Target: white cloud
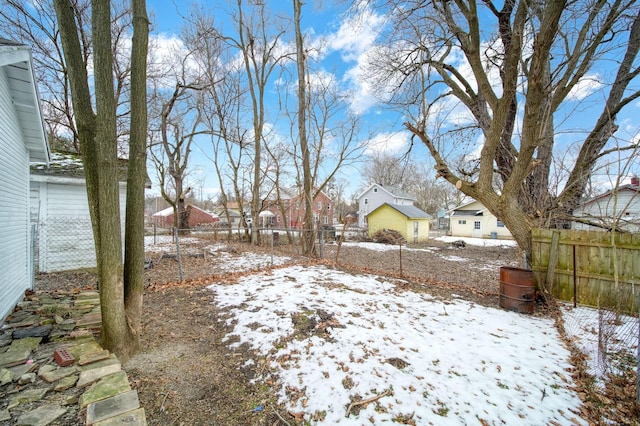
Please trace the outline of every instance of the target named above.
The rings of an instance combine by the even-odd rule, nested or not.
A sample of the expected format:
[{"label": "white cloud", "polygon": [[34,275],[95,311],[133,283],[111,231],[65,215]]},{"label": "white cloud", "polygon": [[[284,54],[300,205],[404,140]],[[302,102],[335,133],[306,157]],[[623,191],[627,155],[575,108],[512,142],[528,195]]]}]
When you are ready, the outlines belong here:
[{"label": "white cloud", "polygon": [[365,153],[367,155],[373,155],[382,153],[391,154],[395,154],[401,152],[409,144],[410,134],[407,130],[402,132],[384,133],[379,133],[373,138],[369,140]]},{"label": "white cloud", "polygon": [[199,67],[195,59],[191,58],[188,54],[188,50],[181,39],[176,34],[160,33],[158,34],[150,34],[148,63],[149,75],[159,77],[161,86],[171,87],[175,85],[177,75],[181,80],[184,67],[185,79],[188,80],[196,74]]},{"label": "white cloud", "polygon": [[351,108],[355,113],[362,114],[378,102],[373,93],[374,90],[366,80],[367,59],[376,38],[383,24],[384,18],[368,9],[363,9],[357,17],[351,17],[343,22],[336,33],[332,34],[326,39],[327,45],[327,54],[333,51],[338,52],[345,63],[353,64],[344,74],[343,80],[350,87],[351,99]]},{"label": "white cloud", "polygon": [[573,88],[572,88],[567,97],[568,100],[580,101],[598,91],[603,87],[600,77],[598,74],[585,75]]}]

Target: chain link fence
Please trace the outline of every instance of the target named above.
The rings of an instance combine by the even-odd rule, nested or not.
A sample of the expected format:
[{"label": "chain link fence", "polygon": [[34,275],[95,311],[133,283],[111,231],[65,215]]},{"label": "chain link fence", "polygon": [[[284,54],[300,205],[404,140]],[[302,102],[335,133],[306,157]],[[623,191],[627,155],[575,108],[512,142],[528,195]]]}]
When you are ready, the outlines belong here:
[{"label": "chain link fence", "polygon": [[33,228],[34,268],[36,273],[45,273],[84,269],[96,267],[95,247],[91,222],[89,217],[53,217],[35,224]]},{"label": "chain link fence", "polygon": [[[584,354],[597,354],[586,359],[587,372],[601,384],[611,380],[626,380],[630,386],[635,386],[637,391],[640,387],[637,373],[640,369],[640,329],[639,312],[626,312],[609,308],[586,306],[557,301],[563,315],[565,332],[575,341],[577,346]],[[637,395],[636,399],[640,402]]]}]

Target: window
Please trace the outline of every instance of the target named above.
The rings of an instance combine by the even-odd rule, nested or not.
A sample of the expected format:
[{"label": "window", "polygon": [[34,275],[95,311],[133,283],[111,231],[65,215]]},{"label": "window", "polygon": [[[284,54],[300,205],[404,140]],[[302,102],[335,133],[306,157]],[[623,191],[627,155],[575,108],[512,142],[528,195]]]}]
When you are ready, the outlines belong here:
[{"label": "window", "polygon": [[458,220],[458,224],[461,225],[466,225],[466,220]]},{"label": "window", "polygon": [[329,203],[327,203],[327,208],[326,206],[327,210],[331,210],[331,204]]},{"label": "window", "polygon": [[481,222],[479,221],[474,221],[474,230],[480,230],[481,228]]},{"label": "window", "polygon": [[499,227],[505,227],[504,223],[500,220],[497,220],[497,222],[496,226]]},{"label": "window", "polygon": [[368,204],[368,200],[366,197],[364,200],[364,204],[367,205]]},{"label": "window", "polygon": [[319,201],[317,204],[318,204],[318,210],[321,210],[322,208],[322,202]]},{"label": "window", "polygon": [[323,222],[325,225],[328,224],[328,217],[326,216],[323,217]]},{"label": "window", "polygon": [[373,191],[375,193],[379,192],[378,191],[378,188],[374,188]]}]

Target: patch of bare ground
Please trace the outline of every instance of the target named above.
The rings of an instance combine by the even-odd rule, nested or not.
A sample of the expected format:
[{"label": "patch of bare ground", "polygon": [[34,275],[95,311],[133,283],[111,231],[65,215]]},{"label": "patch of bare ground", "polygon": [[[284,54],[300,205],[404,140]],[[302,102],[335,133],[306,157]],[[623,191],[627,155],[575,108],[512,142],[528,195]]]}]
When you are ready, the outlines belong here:
[{"label": "patch of bare ground", "polygon": [[221,340],[230,329],[223,323],[224,312],[220,312],[212,303],[211,292],[203,287],[172,287],[156,292],[151,292],[145,295],[144,332],[142,339],[142,350],[124,366],[134,381],[150,425],[274,425],[280,420],[275,410],[279,410],[268,385],[260,383],[252,384],[255,373],[254,366],[244,366],[245,359],[256,358],[254,354],[245,354],[243,349],[230,350]]}]

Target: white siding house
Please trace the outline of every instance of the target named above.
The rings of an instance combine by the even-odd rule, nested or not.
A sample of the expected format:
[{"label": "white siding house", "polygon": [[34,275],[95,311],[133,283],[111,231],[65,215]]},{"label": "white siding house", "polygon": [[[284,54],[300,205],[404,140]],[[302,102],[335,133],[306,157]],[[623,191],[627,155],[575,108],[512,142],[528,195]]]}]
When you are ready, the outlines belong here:
[{"label": "white siding house", "polygon": [[[630,232],[640,232],[640,182],[639,178],[635,176],[631,178],[631,183],[621,186],[615,190],[610,190],[602,194],[592,198],[584,202],[573,211],[573,216],[580,220],[572,222],[572,229],[583,230],[608,230],[614,227],[619,230]],[[591,225],[584,222],[590,222],[595,225]]]},{"label": "white siding house", "polygon": [[29,161],[41,161],[46,163],[49,158],[49,151],[40,109],[39,100],[32,63],[31,52],[29,47],[0,38],[0,153],[0,233],[1,237],[0,252],[0,322],[4,320],[18,302],[24,297],[25,290],[32,288],[33,278],[32,249],[32,237],[29,219]]},{"label": "white siding house", "polygon": [[[31,221],[37,231],[36,259],[38,272],[53,272],[96,267],[95,249],[91,224],[83,165],[77,154],[52,153],[50,163],[46,165],[42,163],[32,163],[30,181],[31,213]],[[126,193],[126,184],[121,177],[120,188],[120,204],[121,222],[124,230],[124,224]]]},{"label": "white siding house", "polygon": [[477,201],[473,201],[457,207],[450,211],[450,235],[460,237],[486,238],[509,239],[513,239],[512,235],[502,222],[487,209],[484,205]]},{"label": "white siding house", "polygon": [[392,186],[385,186],[375,183],[370,186],[358,196],[358,227],[367,227],[366,216],[385,203],[392,205],[402,205],[413,206],[416,198]]}]

